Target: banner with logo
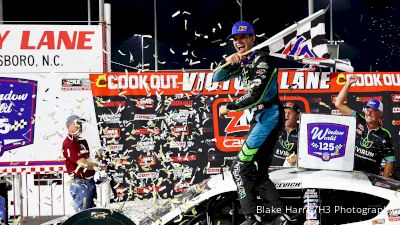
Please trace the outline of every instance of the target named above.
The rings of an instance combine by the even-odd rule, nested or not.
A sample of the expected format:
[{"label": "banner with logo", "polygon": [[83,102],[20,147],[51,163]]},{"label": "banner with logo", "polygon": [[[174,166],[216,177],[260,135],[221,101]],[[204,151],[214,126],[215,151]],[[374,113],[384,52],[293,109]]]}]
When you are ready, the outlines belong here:
[{"label": "banner with logo", "polygon": [[93,151],[99,148],[100,144],[94,110],[93,101],[88,74],[55,74],[43,76],[43,74],[2,74],[0,77],[0,169],[4,175],[6,173],[12,174],[24,172],[49,172],[59,170],[63,171],[64,161],[62,154],[62,144],[67,134],[66,123],[66,119],[69,115],[76,114],[90,121],[84,124],[82,137],[87,139],[91,149]]},{"label": "banner with logo", "polygon": [[0,69],[1,73],[28,73],[57,72],[62,73],[66,72],[81,73],[95,72],[99,73],[104,71],[103,40],[103,30],[101,25],[11,25],[0,24]]},{"label": "banner with logo", "polygon": [[34,122],[36,107],[36,92],[37,82],[32,80],[0,77],[0,132],[1,136],[0,141],[0,158],[4,152],[16,148],[27,145],[32,144],[34,139]]},{"label": "banner with logo", "polygon": [[[212,71],[167,71],[153,72],[149,71],[138,73],[121,73],[91,74],[90,78],[101,143],[110,153],[117,166],[117,174],[124,187],[137,187],[137,193],[148,194],[156,192],[161,195],[168,195],[179,192],[197,181],[221,172],[221,166],[230,165],[245,140],[245,136],[250,127],[250,122],[254,114],[253,110],[246,110],[242,112],[231,112],[224,118],[218,118],[218,107],[234,100],[244,93],[239,79],[218,83],[212,81]],[[295,101],[303,112],[322,114],[338,114],[334,104],[337,95],[344,84],[346,73],[335,73],[288,70],[281,70],[278,77],[281,101]],[[362,79],[352,88],[347,103],[361,114],[363,107],[370,98],[375,97],[383,101],[386,112],[383,123],[398,139],[399,134],[393,121],[400,120],[400,115],[393,113],[399,106],[399,97],[400,73],[360,73]],[[125,194],[132,196],[134,191],[128,189]]]},{"label": "banner with logo", "polygon": [[298,166],[303,168],[320,169],[327,169],[334,170],[349,171],[353,170],[354,161],[355,139],[356,119],[352,116],[337,116],[333,115],[311,114],[306,113],[301,115],[300,124],[299,146],[303,146],[298,148]]}]

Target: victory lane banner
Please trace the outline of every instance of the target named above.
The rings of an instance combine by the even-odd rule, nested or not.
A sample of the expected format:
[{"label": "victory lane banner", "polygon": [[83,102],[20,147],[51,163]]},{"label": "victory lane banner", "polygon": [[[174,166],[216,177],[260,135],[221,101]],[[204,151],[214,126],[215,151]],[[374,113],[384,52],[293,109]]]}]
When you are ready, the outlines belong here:
[{"label": "victory lane banner", "polygon": [[70,72],[74,73],[103,72],[104,46],[102,25],[41,25],[37,24],[33,25],[20,25],[0,24],[0,73],[40,73],[57,72],[61,73]]},{"label": "victory lane banner", "polygon": [[[218,83],[212,81],[212,71],[192,71],[169,71],[130,73],[120,72],[90,75],[90,79],[99,130],[99,135],[103,146],[112,152],[112,157],[118,164],[120,180],[135,185],[148,194],[156,190],[164,194],[172,188],[174,192],[178,192],[194,182],[221,171],[221,166],[230,165],[245,140],[253,115],[251,110],[240,112],[231,112],[224,118],[218,118],[218,107],[239,98],[244,92],[239,79]],[[298,104],[303,112],[318,114],[339,115],[334,105],[338,93],[343,86],[346,78],[351,73],[335,73],[294,70],[280,70],[278,79],[281,102],[292,101]],[[395,122],[400,114],[388,112],[396,111],[399,107],[398,94],[400,74],[396,73],[358,73],[361,78],[352,89],[347,101],[356,111],[361,112],[367,101],[374,97],[384,102],[386,112],[383,123],[394,135],[395,142],[398,138]],[[328,164],[336,160],[340,154],[333,152],[328,155],[314,151],[313,157]],[[154,188],[152,182],[159,180],[159,184]]]}]

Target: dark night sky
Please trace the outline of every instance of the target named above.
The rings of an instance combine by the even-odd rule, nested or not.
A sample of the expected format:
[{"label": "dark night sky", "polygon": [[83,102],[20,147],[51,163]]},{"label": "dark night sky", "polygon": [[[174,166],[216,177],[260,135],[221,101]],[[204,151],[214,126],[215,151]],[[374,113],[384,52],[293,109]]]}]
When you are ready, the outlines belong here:
[{"label": "dark night sky", "polygon": [[[222,47],[233,23],[240,19],[240,8],[235,0],[191,0],[157,0],[158,40],[158,51],[160,64],[158,69],[209,69],[211,63],[222,60],[222,55],[230,53],[232,49],[230,41]],[[335,40],[344,40],[340,48],[340,58],[349,58],[356,71],[400,71],[400,0],[333,0],[333,30]],[[153,0],[105,0],[111,4],[112,12],[112,60],[135,68],[141,61],[141,47],[140,39],[133,34],[148,34],[154,37]],[[250,0],[243,0],[243,19],[254,23],[257,34],[266,34],[257,40],[262,41],[308,15],[307,0],[295,0],[265,1],[266,6],[260,5],[260,1]],[[5,21],[87,21],[87,1],[83,0],[55,1],[44,0],[40,1],[30,1],[4,0],[3,5]],[[150,69],[154,69],[154,39],[145,38],[144,63],[150,63]],[[91,5],[92,22],[98,20],[98,1],[92,0]],[[314,11],[327,7],[330,0],[315,0]],[[279,61],[280,67],[301,67],[302,65],[286,61]],[[136,70],[112,64],[112,71]],[[329,10],[326,15],[326,32],[329,39]],[[181,11],[179,15],[172,17],[177,11]]]}]

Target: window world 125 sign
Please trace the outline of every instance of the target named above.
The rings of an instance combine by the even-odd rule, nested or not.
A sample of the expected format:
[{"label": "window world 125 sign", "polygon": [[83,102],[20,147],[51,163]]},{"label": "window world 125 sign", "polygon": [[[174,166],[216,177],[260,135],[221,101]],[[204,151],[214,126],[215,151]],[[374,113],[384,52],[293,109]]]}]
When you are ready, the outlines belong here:
[{"label": "window world 125 sign", "polygon": [[4,78],[0,77],[0,157],[3,156],[4,152],[13,149],[27,145],[32,144],[34,139],[34,123],[36,104],[37,82],[32,80],[13,78]]},{"label": "window world 125 sign", "polygon": [[298,166],[304,168],[340,170],[349,171],[353,170],[354,159],[355,131],[356,121],[354,117],[348,116],[321,115],[319,114],[303,114],[301,118],[299,140],[299,159]]}]

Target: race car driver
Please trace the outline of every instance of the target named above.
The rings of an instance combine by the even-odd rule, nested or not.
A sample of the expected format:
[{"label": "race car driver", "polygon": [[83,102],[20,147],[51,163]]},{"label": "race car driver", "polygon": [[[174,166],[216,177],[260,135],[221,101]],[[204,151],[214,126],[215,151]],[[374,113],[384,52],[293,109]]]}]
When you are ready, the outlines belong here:
[{"label": "race car driver", "polygon": [[[283,212],[284,205],[283,204],[273,182],[269,179],[268,173],[268,169],[272,157],[273,149],[272,149],[283,126],[283,109],[278,96],[277,76],[278,72],[270,57],[266,53],[259,51],[254,51],[248,55],[243,54],[254,46],[256,37],[253,25],[245,21],[239,21],[233,25],[231,35],[227,38],[232,38],[234,47],[238,51],[226,57],[220,64],[229,63],[229,66],[221,69],[216,72],[212,78],[216,81],[225,81],[237,77],[241,80],[245,88],[245,94],[236,100],[219,107],[219,116],[223,117],[231,111],[241,111],[247,109],[255,109],[254,115],[250,130],[245,141],[242,146],[237,158],[233,163],[231,168],[233,176],[237,186],[238,194],[241,207],[246,220],[242,225],[254,225],[261,224],[260,218],[257,214],[257,209],[256,196],[258,195],[263,199],[268,201],[272,207],[282,209],[278,212]],[[277,214],[273,224],[287,224],[287,219],[286,214]]]}]

